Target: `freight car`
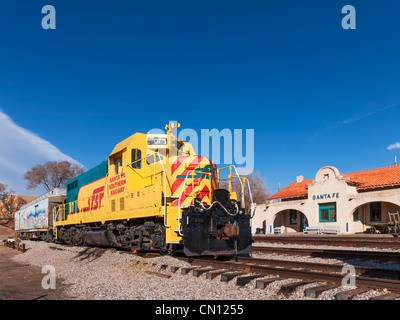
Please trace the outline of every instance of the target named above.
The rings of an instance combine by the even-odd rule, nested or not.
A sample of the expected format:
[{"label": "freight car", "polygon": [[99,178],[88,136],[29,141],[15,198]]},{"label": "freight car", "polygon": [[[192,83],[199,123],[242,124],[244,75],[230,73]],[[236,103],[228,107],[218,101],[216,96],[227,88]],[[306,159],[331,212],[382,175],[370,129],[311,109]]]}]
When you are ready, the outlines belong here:
[{"label": "freight car", "polygon": [[[186,256],[204,255],[245,254],[251,252],[252,241],[250,223],[250,210],[245,211],[244,198],[239,200],[235,192],[219,188],[220,169],[208,158],[196,155],[191,144],[180,140],[172,132],[180,124],[171,122],[166,128],[166,134],[148,134],[136,133],[116,145],[106,161],[93,169],[94,175],[83,174],[70,181],[67,186],[67,196],[68,202],[54,209],[56,240],[67,244],[118,247],[138,251],[155,250],[171,254],[179,247],[183,247]],[[235,172],[234,165],[222,169],[229,170],[228,180],[230,189],[232,179],[240,179],[243,195],[246,180]]]},{"label": "freight car", "polygon": [[15,214],[15,230],[16,234],[20,239],[27,240],[39,240],[52,241],[53,239],[54,222],[53,209],[57,206],[65,203],[66,197],[66,190],[62,188],[57,188],[45,193],[28,203],[22,206]]}]

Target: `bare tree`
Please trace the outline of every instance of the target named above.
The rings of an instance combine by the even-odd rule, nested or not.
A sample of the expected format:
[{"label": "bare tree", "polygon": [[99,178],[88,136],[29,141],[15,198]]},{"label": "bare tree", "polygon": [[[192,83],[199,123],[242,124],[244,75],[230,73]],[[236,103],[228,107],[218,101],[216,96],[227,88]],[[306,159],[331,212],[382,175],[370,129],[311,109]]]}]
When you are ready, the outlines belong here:
[{"label": "bare tree", "polygon": [[[245,182],[244,189],[244,194],[246,211],[251,208],[252,200],[254,204],[258,204],[265,203],[270,196],[270,195],[267,191],[265,183],[259,172],[260,171],[256,171],[251,174],[243,177],[248,178],[248,182],[249,183]],[[238,197],[238,200],[242,201],[242,185],[238,179],[232,177],[232,191],[235,191]],[[228,180],[222,180],[219,187],[223,188],[228,189]],[[252,198],[250,196],[250,191],[251,191]],[[249,191],[249,184],[251,189]]]},{"label": "bare tree", "polygon": [[42,165],[38,164],[29,171],[24,174],[24,178],[28,181],[27,189],[31,189],[35,188],[40,185],[44,187],[48,191],[60,187],[66,187],[66,183],[71,179],[84,172],[86,170],[83,166],[66,161],[49,161]]},{"label": "bare tree", "polygon": [[14,217],[15,212],[18,211],[21,206],[27,202],[21,197],[14,194],[14,190],[8,189],[7,184],[0,183],[0,224],[6,224],[11,221]]}]

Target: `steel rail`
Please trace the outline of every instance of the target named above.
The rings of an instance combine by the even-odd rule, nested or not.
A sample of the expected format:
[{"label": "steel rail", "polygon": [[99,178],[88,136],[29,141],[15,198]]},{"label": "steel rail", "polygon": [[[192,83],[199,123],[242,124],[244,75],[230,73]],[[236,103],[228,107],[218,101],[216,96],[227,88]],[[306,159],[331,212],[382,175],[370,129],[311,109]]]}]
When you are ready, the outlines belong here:
[{"label": "steel rail", "polygon": [[394,237],[369,237],[341,236],[310,236],[306,235],[296,236],[288,236],[273,235],[269,236],[253,236],[255,243],[260,242],[281,243],[300,244],[323,245],[343,246],[366,247],[393,248],[400,249],[400,238]]},{"label": "steel rail", "polygon": [[299,248],[277,247],[257,246],[253,246],[252,249],[253,253],[263,253],[268,254],[272,253],[281,254],[302,256],[319,257],[325,257],[343,259],[363,259],[368,260],[391,261],[400,262],[400,254],[397,252],[368,251],[348,250],[344,250],[309,248]]}]

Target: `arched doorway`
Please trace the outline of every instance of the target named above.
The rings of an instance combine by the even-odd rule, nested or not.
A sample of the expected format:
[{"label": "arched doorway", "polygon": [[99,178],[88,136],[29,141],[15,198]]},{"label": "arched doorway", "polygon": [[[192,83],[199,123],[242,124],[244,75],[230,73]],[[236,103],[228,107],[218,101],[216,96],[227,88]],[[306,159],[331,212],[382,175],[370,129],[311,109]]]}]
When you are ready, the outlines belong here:
[{"label": "arched doorway", "polygon": [[358,206],[352,211],[350,220],[353,220],[352,231],[356,233],[358,232],[373,233],[387,233],[396,231],[399,232],[398,230],[394,230],[394,226],[398,229],[394,222],[396,220],[398,221],[400,214],[400,206],[396,204],[391,202],[379,201],[375,201],[364,203]]},{"label": "arched doorway", "polygon": [[300,211],[295,209],[288,209],[280,211],[276,214],[273,221],[273,225],[274,229],[276,228],[280,228],[280,233],[291,233],[302,232],[305,227],[308,226],[308,221],[306,215]]}]

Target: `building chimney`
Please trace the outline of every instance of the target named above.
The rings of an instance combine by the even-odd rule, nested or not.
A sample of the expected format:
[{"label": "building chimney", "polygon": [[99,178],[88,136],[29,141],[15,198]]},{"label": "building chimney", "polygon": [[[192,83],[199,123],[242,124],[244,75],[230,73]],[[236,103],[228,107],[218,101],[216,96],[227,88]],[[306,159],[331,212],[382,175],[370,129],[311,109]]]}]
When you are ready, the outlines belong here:
[{"label": "building chimney", "polygon": [[301,175],[296,177],[297,183],[301,183],[303,181],[304,177]]}]

